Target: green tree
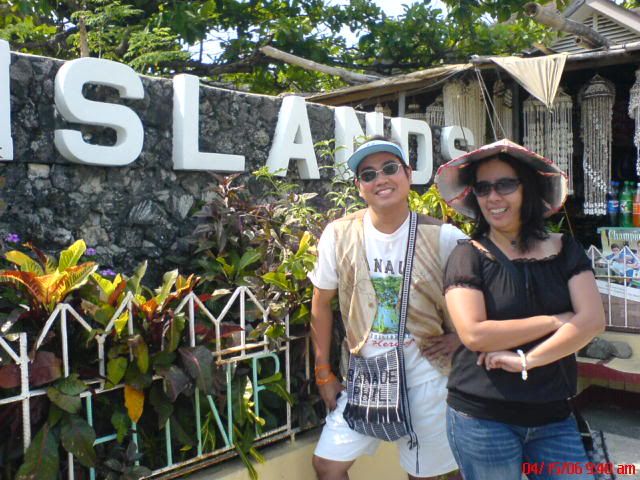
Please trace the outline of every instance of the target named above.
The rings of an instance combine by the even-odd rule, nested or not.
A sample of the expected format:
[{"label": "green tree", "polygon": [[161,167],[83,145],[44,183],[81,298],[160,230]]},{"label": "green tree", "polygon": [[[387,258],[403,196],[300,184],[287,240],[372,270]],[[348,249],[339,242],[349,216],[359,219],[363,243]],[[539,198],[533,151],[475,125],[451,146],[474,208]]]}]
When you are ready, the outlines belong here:
[{"label": "green tree", "polygon": [[[210,82],[265,93],[277,93],[283,91],[320,91],[344,86],[343,82],[335,77],[308,71],[272,60],[260,52],[260,46],[269,45],[289,53],[324,64],[386,75],[421,69],[440,64],[466,61],[471,54],[501,54],[516,53],[548,35],[547,31],[522,15],[522,7],[527,0],[445,0],[449,13],[433,7],[425,1],[406,6],[399,17],[388,17],[370,0],[352,0],[346,5],[336,5],[328,0],[154,0],[0,0],[0,38],[7,39],[15,50],[67,59],[79,57],[83,23],[89,54],[126,63],[141,73],[154,75],[195,74]],[[357,41],[353,45],[347,38],[347,30]]]}]

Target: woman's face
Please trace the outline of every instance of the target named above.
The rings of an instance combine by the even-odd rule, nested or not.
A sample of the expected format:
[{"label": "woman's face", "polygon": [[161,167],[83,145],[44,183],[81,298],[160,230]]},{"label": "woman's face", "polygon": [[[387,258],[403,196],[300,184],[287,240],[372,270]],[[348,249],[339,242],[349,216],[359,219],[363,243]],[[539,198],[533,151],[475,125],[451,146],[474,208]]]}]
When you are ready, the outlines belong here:
[{"label": "woman's face", "polygon": [[491,228],[505,232],[519,232],[521,221],[520,215],[523,197],[522,187],[519,183],[512,193],[497,193],[495,183],[502,180],[511,181],[518,179],[516,172],[510,165],[498,159],[492,159],[481,164],[478,168],[476,174],[476,186],[481,182],[487,182],[494,185],[485,196],[476,195],[481,213]]}]

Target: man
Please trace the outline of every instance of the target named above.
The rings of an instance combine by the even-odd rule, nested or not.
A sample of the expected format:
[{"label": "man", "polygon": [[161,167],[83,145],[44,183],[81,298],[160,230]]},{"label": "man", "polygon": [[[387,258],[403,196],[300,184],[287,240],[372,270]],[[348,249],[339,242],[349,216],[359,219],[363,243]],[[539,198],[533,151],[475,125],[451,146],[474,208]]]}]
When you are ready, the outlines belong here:
[{"label": "man", "polygon": [[[314,285],[311,313],[312,338],[315,350],[315,377],[321,397],[330,411],[312,462],[320,480],[348,479],[348,469],[361,454],[373,454],[380,440],[360,434],[350,429],[342,415],[347,399],[344,387],[336,378],[329,365],[333,318],[331,300],[338,294],[341,316],[345,325],[347,346],[352,353],[367,357],[382,353],[397,345],[398,316],[397,307],[407,244],[409,218],[408,197],[411,181],[411,169],[401,148],[384,137],[378,137],[361,145],[348,160],[348,166],[355,174],[355,183],[368,208],[328,224],[318,244],[318,262],[309,277]],[[404,351],[412,427],[418,438],[418,452],[410,448],[406,437],[397,441],[401,464],[412,480],[433,478],[457,468],[447,442],[445,420],[446,376],[453,351],[460,345],[453,329],[446,313],[442,289],[442,271],[448,255],[463,235],[457,228],[421,214],[419,218],[410,292]]]}]

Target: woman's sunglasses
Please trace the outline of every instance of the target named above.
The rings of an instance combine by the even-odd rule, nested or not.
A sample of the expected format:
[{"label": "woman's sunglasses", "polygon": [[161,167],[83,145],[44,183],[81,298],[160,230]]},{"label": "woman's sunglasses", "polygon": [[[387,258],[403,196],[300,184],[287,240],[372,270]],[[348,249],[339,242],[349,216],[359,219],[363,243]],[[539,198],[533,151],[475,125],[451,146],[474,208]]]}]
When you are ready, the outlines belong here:
[{"label": "woman's sunglasses", "polygon": [[361,172],[360,173],[357,178],[364,183],[369,183],[375,180],[381,171],[385,176],[392,176],[396,174],[399,170],[402,165],[396,162],[392,162],[384,165],[381,170],[370,169],[366,169]]},{"label": "woman's sunglasses", "polygon": [[492,188],[499,195],[507,195],[516,191],[521,182],[518,178],[501,178],[494,182],[482,181],[475,183],[472,188],[474,194],[478,197],[484,197],[490,194]]}]

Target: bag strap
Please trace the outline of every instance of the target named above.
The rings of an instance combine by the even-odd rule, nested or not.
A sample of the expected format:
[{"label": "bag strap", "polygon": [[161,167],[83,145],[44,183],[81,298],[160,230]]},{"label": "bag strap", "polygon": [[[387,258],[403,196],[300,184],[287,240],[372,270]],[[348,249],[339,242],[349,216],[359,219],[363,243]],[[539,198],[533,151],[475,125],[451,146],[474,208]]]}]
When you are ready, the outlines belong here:
[{"label": "bag strap", "polygon": [[409,449],[416,448],[416,470],[419,474],[419,447],[417,435],[413,429],[407,388],[406,375],[406,370],[404,360],[404,336],[408,309],[409,295],[413,265],[417,227],[417,214],[414,212],[410,212],[410,219],[405,258],[405,265],[403,278],[399,301],[400,305],[399,314],[399,322],[397,344],[399,374],[402,378],[400,385],[401,389],[400,396],[404,413],[404,423],[409,436]]},{"label": "bag strap", "polygon": [[401,289],[399,297],[399,315],[398,338],[398,344],[401,350],[403,349],[408,306],[414,255],[415,249],[415,243],[417,231],[417,214],[414,212],[410,212],[410,218],[406,252],[404,265],[405,265]]}]

